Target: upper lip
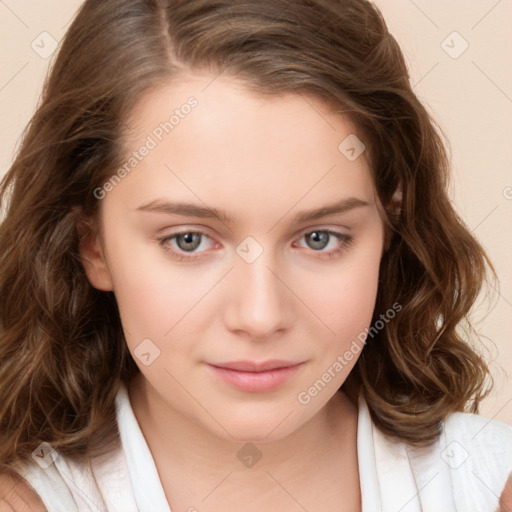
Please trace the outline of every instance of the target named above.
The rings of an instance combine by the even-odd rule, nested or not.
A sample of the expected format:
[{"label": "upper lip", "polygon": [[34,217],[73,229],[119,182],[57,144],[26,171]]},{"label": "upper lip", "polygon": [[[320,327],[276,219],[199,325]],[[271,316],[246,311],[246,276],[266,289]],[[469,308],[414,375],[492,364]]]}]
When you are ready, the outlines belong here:
[{"label": "upper lip", "polygon": [[216,363],[209,363],[213,366],[240,371],[255,372],[262,372],[276,369],[289,367],[298,365],[300,362],[281,360],[271,360],[259,362],[246,360],[244,361],[240,361]]}]

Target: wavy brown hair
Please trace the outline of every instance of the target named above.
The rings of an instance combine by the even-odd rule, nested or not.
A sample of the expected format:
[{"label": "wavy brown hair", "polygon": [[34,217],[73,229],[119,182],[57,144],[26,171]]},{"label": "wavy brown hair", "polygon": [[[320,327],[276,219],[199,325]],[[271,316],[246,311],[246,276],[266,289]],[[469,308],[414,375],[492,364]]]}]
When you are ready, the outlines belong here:
[{"label": "wavy brown hair", "polygon": [[[475,411],[488,390],[488,368],[480,355],[458,331],[477,296],[490,265],[483,250],[455,212],[446,193],[449,160],[442,133],[413,92],[402,53],[376,6],[363,0],[86,0],[69,28],[46,81],[40,105],[24,133],[17,155],[1,186],[1,204],[6,213],[0,229],[0,466],[7,469],[23,462],[41,442],[48,442],[62,454],[79,459],[97,452],[100,438],[105,446],[116,439],[114,398],[121,382],[127,383],[139,371],[127,349],[114,294],[94,289],[87,280],[78,252],[80,237],[87,234],[79,225],[80,219],[90,219],[93,230],[102,211],[94,193],[124,161],[125,120],[142,93],[196,70],[240,78],[249,91],[262,95],[309,94],[324,100],[351,119],[364,139],[389,236],[382,260],[375,318],[398,302],[403,308],[366,346],[343,387],[354,401],[361,392],[366,399],[374,422],[381,430],[413,444],[429,443],[438,436],[442,420],[452,411]],[[391,198],[399,187],[404,195],[398,212]]]}]

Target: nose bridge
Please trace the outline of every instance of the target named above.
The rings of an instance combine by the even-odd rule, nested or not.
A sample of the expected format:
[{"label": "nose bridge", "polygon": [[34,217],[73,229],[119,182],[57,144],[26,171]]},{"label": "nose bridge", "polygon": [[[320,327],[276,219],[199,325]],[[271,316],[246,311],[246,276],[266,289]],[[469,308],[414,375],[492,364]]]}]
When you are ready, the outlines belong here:
[{"label": "nose bridge", "polygon": [[254,240],[248,240],[239,245],[237,249],[238,256],[232,278],[235,282],[235,292],[232,297],[230,321],[231,328],[244,330],[248,332],[254,337],[263,337],[268,336],[274,331],[285,326],[286,294],[286,288],[278,277],[277,261],[270,249],[265,249]]}]

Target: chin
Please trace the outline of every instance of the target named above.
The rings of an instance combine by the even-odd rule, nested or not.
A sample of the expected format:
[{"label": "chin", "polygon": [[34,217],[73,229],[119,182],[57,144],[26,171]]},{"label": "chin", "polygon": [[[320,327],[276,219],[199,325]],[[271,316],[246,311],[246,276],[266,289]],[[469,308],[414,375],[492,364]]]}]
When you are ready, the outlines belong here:
[{"label": "chin", "polygon": [[283,414],[284,408],[280,408],[280,412],[276,413],[259,411],[245,412],[241,411],[238,417],[234,415],[215,418],[220,422],[210,426],[210,430],[214,431],[215,435],[227,441],[237,443],[266,443],[283,439],[295,431],[301,425],[297,423],[297,415],[292,413],[293,409]]}]

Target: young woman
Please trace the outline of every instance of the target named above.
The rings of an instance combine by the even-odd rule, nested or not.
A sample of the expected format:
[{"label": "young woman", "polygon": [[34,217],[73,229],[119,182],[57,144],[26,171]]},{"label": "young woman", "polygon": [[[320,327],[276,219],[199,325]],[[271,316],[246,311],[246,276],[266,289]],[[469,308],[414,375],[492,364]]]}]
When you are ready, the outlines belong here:
[{"label": "young woman", "polygon": [[512,427],[476,416],[478,405],[489,389],[486,363],[457,329],[479,293],[489,263],[483,250],[455,213],[446,193],[448,161],[438,129],[412,91],[403,55],[376,8],[364,0],[269,1],[86,0],[67,33],[46,84],[42,101],[0,190],[5,214],[0,230],[0,416],[4,506],[15,510],[152,512],[207,511],[493,511],[510,507],[504,485],[512,468]]}]

